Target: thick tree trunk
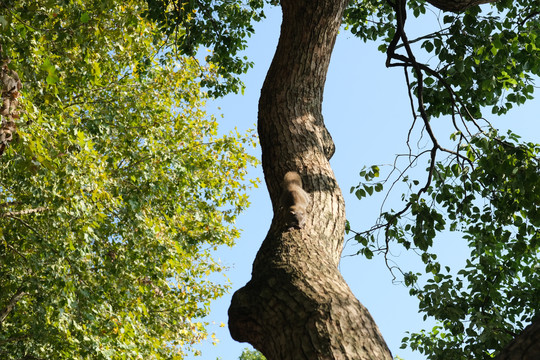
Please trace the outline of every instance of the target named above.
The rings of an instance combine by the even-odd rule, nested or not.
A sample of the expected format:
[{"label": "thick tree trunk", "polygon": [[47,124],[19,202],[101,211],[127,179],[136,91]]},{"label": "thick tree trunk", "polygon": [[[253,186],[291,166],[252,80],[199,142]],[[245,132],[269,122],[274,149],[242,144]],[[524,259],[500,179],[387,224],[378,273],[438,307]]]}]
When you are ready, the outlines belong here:
[{"label": "thick tree trunk", "polygon": [[[282,0],[283,20],[278,47],[261,92],[258,127],[262,151],[263,168],[274,211],[272,224],[253,265],[252,280],[234,294],[229,312],[229,329],[234,340],[250,343],[270,360],[300,359],[392,359],[391,355],[371,316],[353,295],[338,270],[344,237],[345,210],[343,198],[329,163],[335,147],[324,125],[321,110],[325,80],[331,55],[347,0]],[[291,228],[285,223],[287,208],[280,206],[283,176],[287,171],[294,171],[301,175],[304,189],[311,199],[302,229]]]}]

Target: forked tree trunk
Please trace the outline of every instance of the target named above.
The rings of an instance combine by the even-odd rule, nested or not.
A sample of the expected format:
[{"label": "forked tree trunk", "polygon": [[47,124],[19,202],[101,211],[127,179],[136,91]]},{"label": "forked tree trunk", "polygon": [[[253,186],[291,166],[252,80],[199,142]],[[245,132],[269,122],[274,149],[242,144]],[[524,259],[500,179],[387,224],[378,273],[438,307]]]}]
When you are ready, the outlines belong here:
[{"label": "forked tree trunk", "polygon": [[[251,281],[234,294],[229,312],[229,329],[234,340],[250,343],[270,360],[363,359],[393,359],[372,317],[354,296],[338,270],[344,237],[345,211],[343,198],[329,163],[334,147],[332,140],[324,125],[321,110],[325,80],[331,55],[347,0],[282,0],[283,20],[278,47],[261,92],[258,127],[262,151],[262,164],[274,211],[274,216],[270,229],[254,262]],[[284,222],[286,209],[280,207],[283,175],[290,170],[298,172],[311,199],[304,228],[291,230]]]}]

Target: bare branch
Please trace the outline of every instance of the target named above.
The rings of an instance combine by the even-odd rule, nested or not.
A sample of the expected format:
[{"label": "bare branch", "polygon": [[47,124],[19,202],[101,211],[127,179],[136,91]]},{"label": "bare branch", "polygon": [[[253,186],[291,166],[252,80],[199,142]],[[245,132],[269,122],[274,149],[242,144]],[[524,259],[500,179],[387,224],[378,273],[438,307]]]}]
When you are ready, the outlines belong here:
[{"label": "bare branch", "polygon": [[[444,33],[449,29],[445,28],[433,33],[422,36],[409,41],[409,44],[412,44],[418,42],[422,40],[437,38],[444,36],[448,36],[448,33]],[[405,44],[400,44],[396,45],[396,49],[398,49],[405,46],[403,45]]]}]

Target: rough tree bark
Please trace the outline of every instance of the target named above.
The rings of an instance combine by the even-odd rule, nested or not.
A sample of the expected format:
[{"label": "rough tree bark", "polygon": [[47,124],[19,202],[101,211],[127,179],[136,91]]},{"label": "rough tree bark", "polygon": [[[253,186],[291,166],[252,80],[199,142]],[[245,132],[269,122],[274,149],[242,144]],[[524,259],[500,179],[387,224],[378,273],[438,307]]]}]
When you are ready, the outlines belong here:
[{"label": "rough tree bark", "polygon": [[538,318],[526,328],[496,356],[494,360],[536,360],[540,359],[540,318]]},{"label": "rough tree bark", "polygon": [[[338,270],[344,237],[345,214],[344,201],[329,163],[335,147],[324,125],[321,110],[325,80],[332,51],[347,0],[281,0],[283,19],[278,47],[261,92],[259,107],[258,129],[262,151],[262,164],[275,215],[268,233],[254,261],[251,281],[234,294],[229,311],[229,329],[234,340],[250,343],[270,360],[284,359],[392,359],[391,355],[371,316],[353,295]],[[286,208],[280,208],[281,186],[284,174],[289,171],[298,172],[311,199],[304,228],[289,230],[284,222]]]}]

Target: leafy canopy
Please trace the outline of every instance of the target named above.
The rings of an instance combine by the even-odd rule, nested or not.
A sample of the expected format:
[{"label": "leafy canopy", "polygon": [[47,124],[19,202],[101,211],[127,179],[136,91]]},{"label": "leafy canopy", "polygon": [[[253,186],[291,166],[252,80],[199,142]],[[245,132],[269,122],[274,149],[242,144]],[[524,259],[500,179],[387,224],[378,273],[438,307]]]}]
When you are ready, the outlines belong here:
[{"label": "leafy canopy", "polygon": [[[387,67],[404,67],[410,96],[418,100],[412,107],[414,120],[418,119],[432,142],[432,148],[411,154],[414,163],[427,156],[427,179],[422,182],[404,177],[411,191],[403,196],[406,205],[402,210],[383,213],[379,225],[355,237],[365,246],[362,252],[369,257],[379,250],[386,254],[391,240],[420,253],[430,280],[422,288],[417,274],[405,273],[404,282],[412,287],[412,294],[419,297],[421,310],[441,321],[441,328],[428,333],[414,334],[404,341],[435,359],[445,357],[443,349],[452,349],[451,358],[488,358],[507,343],[512,334],[516,333],[538,313],[537,275],[538,251],[536,211],[523,195],[538,179],[537,145],[518,143],[514,134],[508,139],[495,132],[482,118],[487,109],[498,116],[532,98],[534,78],[540,74],[538,3],[525,0],[502,0],[493,5],[470,8],[460,14],[438,13],[438,29],[414,39],[407,38],[407,13],[424,20],[430,5],[421,0],[402,1],[354,0],[349,3],[344,20],[347,28],[364,40],[382,41],[379,49],[387,54]],[[251,66],[240,54],[253,30],[252,23],[263,18],[265,1],[187,1],[149,0],[145,18],[158,21],[159,27],[176,46],[162,53],[165,57],[178,54],[191,56],[206,48],[212,52],[207,58],[211,75],[198,74],[213,95],[242,90],[238,76]],[[457,272],[442,272],[434,254],[430,253],[436,234],[447,230],[462,230],[471,247],[471,257],[467,267]],[[433,118],[448,115],[455,129],[450,147],[444,147],[429,124]],[[152,57],[136,55],[133,76],[144,78],[149,71]],[[384,188],[384,182],[379,184],[362,184],[353,190],[361,197]],[[49,83],[55,84],[58,68],[42,60]],[[364,174],[371,181],[380,175],[378,168],[374,167]],[[376,230],[383,230],[385,240],[381,248],[376,243]],[[93,75],[97,72],[91,59],[86,73]],[[93,19],[80,13],[78,17],[82,23]],[[489,279],[491,286],[479,287]],[[441,154],[450,156],[441,160]]]},{"label": "leafy canopy", "polygon": [[[540,314],[540,236],[539,190],[540,183],[539,144],[521,142],[516,134],[500,135],[482,116],[490,108],[492,114],[501,115],[532,98],[534,80],[540,75],[540,7],[536,1],[499,1],[493,5],[477,6],[458,14],[438,13],[438,29],[413,39],[407,37],[407,9],[414,17],[425,18],[428,7],[423,1],[381,1],[367,0],[351,2],[345,20],[348,28],[365,41],[383,39],[379,49],[387,54],[387,67],[403,67],[412,105],[413,121],[407,144],[414,143],[411,135],[418,121],[431,141],[431,148],[411,150],[404,171],[395,168],[390,177],[378,182],[381,170],[376,165],[361,172],[364,181],[350,190],[360,198],[394,187],[400,180],[406,184],[407,192],[402,195],[403,209],[384,211],[377,224],[367,231],[355,233],[355,238],[363,247],[359,252],[370,258],[377,252],[388,258],[390,247],[397,243],[418,254],[425,265],[425,274],[400,269],[403,283],[411,288],[410,293],[418,298],[421,312],[440,323],[434,329],[411,334],[403,339],[403,345],[425,354],[430,359],[490,359]],[[467,242],[471,252],[464,269],[451,269],[439,263],[433,249],[436,237],[457,231]],[[448,147],[436,136],[431,124],[434,118],[445,115],[454,128]],[[409,169],[426,158],[427,179],[419,180],[417,174],[409,175]],[[385,240],[379,243],[379,235]]]},{"label": "leafy canopy", "polygon": [[[539,160],[540,145],[531,143],[519,144],[518,137],[510,133],[507,138],[494,133],[486,137],[475,137],[467,151],[474,160],[474,167],[438,163],[433,186],[428,189],[425,197],[414,200],[411,210],[415,222],[395,227],[398,233],[394,238],[405,246],[418,248],[426,265],[425,285],[420,286],[421,273],[405,273],[405,284],[411,287],[411,295],[418,297],[421,311],[439,321],[440,325],[429,332],[415,333],[405,339],[413,349],[417,349],[435,359],[476,359],[489,358],[493,350],[501,349],[538,315],[540,294],[539,250],[540,246],[540,214],[538,209],[540,181]],[[436,255],[429,252],[436,235],[446,231],[461,233],[471,250],[464,268],[453,273],[449,267],[442,269]]]},{"label": "leafy canopy", "polygon": [[[490,108],[493,114],[504,114],[515,105],[519,105],[532,98],[534,78],[540,75],[540,39],[538,35],[540,31],[538,17],[539,6],[537,2],[525,0],[502,0],[490,5],[476,6],[458,14],[438,11],[421,0],[407,1],[407,6],[414,17],[426,24],[426,11],[436,11],[438,28],[408,41],[416,57],[428,59],[425,64],[431,66],[432,71],[427,71],[423,86],[423,97],[427,112],[432,116],[454,114],[452,97],[462,100],[462,104],[474,118],[480,118],[483,109]],[[356,0],[350,2],[345,17],[345,25],[351,32],[365,41],[383,41],[379,48],[382,52],[386,53],[396,33],[396,12],[392,5],[393,1],[368,0]],[[401,43],[400,50],[405,54],[407,46]]]},{"label": "leafy canopy", "polygon": [[244,88],[238,76],[246,72],[252,65],[245,56],[238,54],[246,48],[246,41],[254,32],[253,23],[262,20],[265,16],[263,10],[264,0],[235,1],[225,0],[212,1],[206,0],[187,1],[155,0],[147,0],[148,6],[147,17],[157,21],[161,30],[173,39],[176,46],[176,51],[193,57],[199,52],[201,47],[211,50],[211,54],[206,57],[206,61],[216,66],[218,77],[204,79],[201,85],[210,87],[211,94],[219,96],[232,91],[237,92]]},{"label": "leafy canopy", "polygon": [[0,40],[11,69],[17,71],[24,85],[22,101],[23,114],[16,138],[0,159],[0,358],[95,359],[183,358],[185,352],[207,335],[201,319],[208,311],[209,302],[222,294],[228,287],[210,280],[209,275],[223,270],[223,266],[212,258],[211,251],[218,245],[232,245],[239,232],[233,225],[236,217],[247,205],[246,167],[256,161],[246,153],[246,146],[253,146],[252,137],[239,134],[218,135],[216,121],[204,113],[204,93],[199,79],[217,79],[216,69],[213,65],[203,66],[193,57],[177,56],[162,33],[142,14],[146,7],[143,1],[2,1],[0,15]]}]

